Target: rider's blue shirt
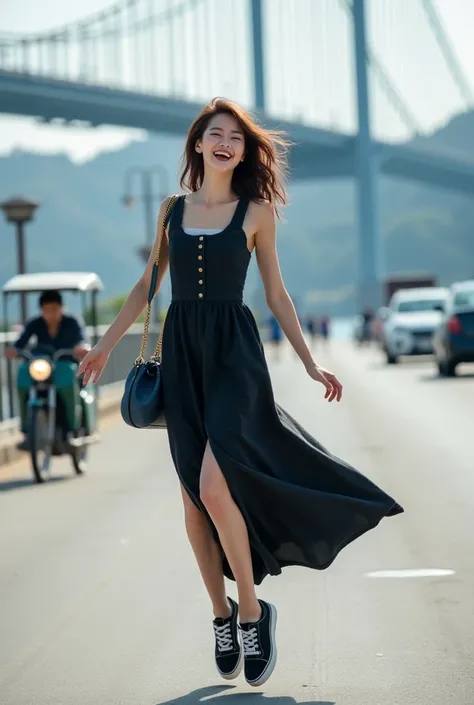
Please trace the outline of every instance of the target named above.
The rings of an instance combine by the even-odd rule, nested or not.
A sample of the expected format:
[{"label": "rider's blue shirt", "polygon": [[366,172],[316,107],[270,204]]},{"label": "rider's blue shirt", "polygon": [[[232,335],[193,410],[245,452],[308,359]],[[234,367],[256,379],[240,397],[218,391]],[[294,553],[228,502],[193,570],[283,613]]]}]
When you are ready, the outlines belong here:
[{"label": "rider's blue shirt", "polygon": [[25,347],[34,335],[36,339],[36,347],[48,346],[57,350],[65,348],[69,349],[74,347],[79,344],[87,341],[87,337],[84,328],[74,316],[63,314],[57,335],[54,338],[50,336],[46,322],[41,316],[30,320],[26,325],[18,340],[14,344],[17,349],[21,349]]}]

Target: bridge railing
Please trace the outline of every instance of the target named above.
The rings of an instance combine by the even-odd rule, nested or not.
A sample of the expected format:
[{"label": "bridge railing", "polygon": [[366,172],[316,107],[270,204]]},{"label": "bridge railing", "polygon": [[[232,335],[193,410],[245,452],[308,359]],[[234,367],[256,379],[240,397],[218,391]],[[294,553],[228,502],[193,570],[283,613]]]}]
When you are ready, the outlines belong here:
[{"label": "bridge railing", "polygon": [[[138,356],[143,328],[143,325],[137,324],[131,328],[113,350],[107,365],[99,381],[99,387],[103,387],[121,382],[125,379],[134,361]],[[16,391],[16,377],[18,361],[6,361],[3,355],[3,349],[5,344],[13,343],[18,335],[14,333],[0,333],[0,350],[2,354],[0,361],[0,423],[18,416],[18,401]],[[151,328],[151,334],[149,342],[149,349],[151,350],[158,333],[157,328]],[[103,334],[107,327],[99,327],[99,335]],[[92,329],[87,329],[91,340],[92,338]]]},{"label": "bridge railing", "polygon": [[225,25],[218,31],[218,19],[222,14],[224,0],[120,0],[98,13],[71,23],[37,34],[22,35],[0,32],[0,69],[25,74],[135,91],[140,93],[200,101],[208,99],[210,95],[228,93],[237,89],[239,99],[251,97],[251,58],[242,49],[249,41],[249,4],[241,0],[226,0]]}]

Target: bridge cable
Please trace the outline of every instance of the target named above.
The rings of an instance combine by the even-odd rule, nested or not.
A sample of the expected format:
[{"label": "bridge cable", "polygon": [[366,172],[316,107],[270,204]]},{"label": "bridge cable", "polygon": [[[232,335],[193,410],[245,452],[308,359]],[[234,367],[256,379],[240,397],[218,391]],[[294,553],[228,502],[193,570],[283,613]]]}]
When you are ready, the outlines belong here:
[{"label": "bridge cable", "polygon": [[422,5],[445,62],[458,89],[469,108],[474,108],[474,94],[467,80],[455,51],[445,30],[439,14],[436,8],[433,0],[421,0]]},{"label": "bridge cable", "polygon": [[[407,106],[400,94],[395,87],[393,82],[389,77],[383,66],[371,47],[367,46],[366,51],[366,58],[379,82],[381,88],[404,123],[414,133],[419,135],[422,131],[415,116]],[[353,15],[352,4],[349,0],[339,0],[339,3],[345,12],[349,14],[352,20]]]},{"label": "bridge cable", "polygon": [[[86,16],[86,17],[38,34],[33,33],[27,34],[11,31],[0,31],[0,42],[3,40],[12,44],[16,42],[47,39],[59,34],[83,27],[94,27],[111,15],[119,13],[130,6],[135,7],[145,1],[143,0],[121,0],[100,11]],[[150,22],[158,23],[168,21],[172,18],[180,15],[184,12],[195,7],[200,4],[206,2],[206,0],[182,0],[176,2],[166,9],[161,11],[155,11],[152,16],[147,15],[145,18],[137,18],[135,22],[129,23],[128,27],[129,33],[149,28]]]}]

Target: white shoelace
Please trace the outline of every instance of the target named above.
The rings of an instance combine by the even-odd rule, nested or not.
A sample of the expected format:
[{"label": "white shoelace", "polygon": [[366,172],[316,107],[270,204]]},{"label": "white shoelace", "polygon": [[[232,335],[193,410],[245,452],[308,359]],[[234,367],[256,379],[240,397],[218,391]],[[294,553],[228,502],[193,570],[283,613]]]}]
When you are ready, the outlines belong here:
[{"label": "white shoelace", "polygon": [[214,628],[218,651],[223,652],[229,651],[233,649],[233,642],[232,637],[231,626],[230,621],[221,626],[214,624]]},{"label": "white shoelace", "polygon": [[244,656],[259,656],[261,652],[259,646],[257,628],[253,627],[246,631],[242,629],[241,633],[243,644],[244,652]]}]

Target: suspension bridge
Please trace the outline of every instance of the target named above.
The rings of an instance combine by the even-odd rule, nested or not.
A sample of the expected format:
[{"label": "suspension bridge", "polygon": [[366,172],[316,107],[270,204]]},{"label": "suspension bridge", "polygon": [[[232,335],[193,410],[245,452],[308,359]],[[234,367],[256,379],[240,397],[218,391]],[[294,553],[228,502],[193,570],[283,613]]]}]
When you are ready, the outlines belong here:
[{"label": "suspension bridge", "polygon": [[[114,125],[182,136],[204,102],[214,95],[225,95],[254,110],[264,124],[286,130],[294,145],[291,155],[291,173],[294,180],[356,177],[357,183],[360,244],[360,282],[362,302],[378,302],[383,266],[377,223],[377,174],[383,174],[470,194],[474,192],[474,165],[460,156],[428,151],[418,137],[424,134],[423,124],[386,69],[382,52],[368,32],[368,0],[233,0],[121,0],[100,13],[48,31],[29,35],[0,33],[0,113],[32,116],[45,122]],[[474,105],[472,92],[433,0],[400,1],[396,8],[421,13],[447,75],[459,96],[458,111]],[[389,109],[399,126],[397,142],[380,133],[377,123]],[[369,8],[372,14],[394,8],[394,0],[385,0]],[[341,110],[343,94],[351,110]],[[425,76],[419,77],[421,92]]]}]

